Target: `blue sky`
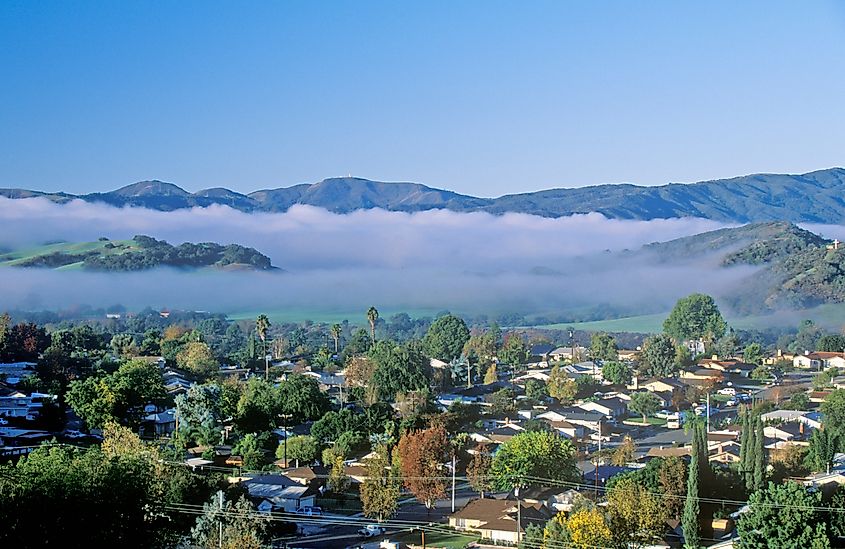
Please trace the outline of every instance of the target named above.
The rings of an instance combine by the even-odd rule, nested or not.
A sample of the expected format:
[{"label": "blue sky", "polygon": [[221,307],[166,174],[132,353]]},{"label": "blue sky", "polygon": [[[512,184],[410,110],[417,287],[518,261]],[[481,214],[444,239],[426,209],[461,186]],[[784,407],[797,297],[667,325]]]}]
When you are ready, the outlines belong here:
[{"label": "blue sky", "polygon": [[170,181],[191,190],[222,185],[243,192],[349,174],[386,181],[413,181],[487,197],[552,187],[627,181],[642,184],[692,181],[757,172],[802,172],[845,163],[845,4],[834,2],[493,2],[34,2],[0,2],[0,186],[80,193],[107,190],[146,178]]}]

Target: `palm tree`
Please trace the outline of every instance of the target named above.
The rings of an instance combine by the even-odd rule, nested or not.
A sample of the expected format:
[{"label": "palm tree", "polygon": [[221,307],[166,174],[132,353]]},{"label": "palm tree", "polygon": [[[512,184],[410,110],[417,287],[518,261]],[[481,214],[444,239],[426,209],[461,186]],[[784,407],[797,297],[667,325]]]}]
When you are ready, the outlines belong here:
[{"label": "palm tree", "polygon": [[267,316],[261,313],[256,320],[256,331],[263,344],[263,350],[265,362],[265,379],[269,379],[269,362],[267,357],[266,342],[267,333],[270,326],[270,322]]},{"label": "palm tree", "polygon": [[331,336],[334,340],[335,344],[335,354],[339,353],[339,340],[341,336],[342,332],[342,326],[339,324],[333,324],[330,329]]},{"label": "palm tree", "polygon": [[375,343],[375,326],[379,316],[378,310],[372,305],[367,312],[367,317],[370,324],[371,330],[371,336],[373,344]]}]

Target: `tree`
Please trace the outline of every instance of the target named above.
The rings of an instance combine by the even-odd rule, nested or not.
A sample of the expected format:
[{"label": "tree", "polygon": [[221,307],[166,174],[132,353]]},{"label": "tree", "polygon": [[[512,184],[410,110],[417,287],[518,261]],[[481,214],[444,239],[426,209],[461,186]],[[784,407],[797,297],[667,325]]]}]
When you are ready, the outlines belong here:
[{"label": "tree", "polygon": [[122,365],[115,373],[98,376],[93,376],[83,380],[76,380],[72,382],[65,397],[66,402],[86,423],[89,428],[99,428],[109,421],[117,421],[137,428],[145,414],[144,406],[151,403],[155,404],[163,402],[165,395],[163,379],[158,367],[140,360],[134,360]]},{"label": "tree", "polygon": [[816,472],[822,472],[829,471],[833,463],[836,452],[840,445],[839,436],[832,429],[824,428],[813,431],[811,436],[809,447],[805,463],[810,470]]},{"label": "tree", "polygon": [[722,337],[728,328],[712,296],[696,293],[683,298],[679,299],[668,317],[663,323],[664,332],[679,342],[687,340],[703,339],[709,342],[715,341]]},{"label": "tree", "polygon": [[660,399],[654,394],[648,391],[640,391],[631,394],[631,399],[628,405],[629,410],[641,414],[643,418],[643,424],[647,423],[647,416],[652,415],[660,409]]},{"label": "tree", "polygon": [[750,344],[746,346],[743,352],[743,359],[746,363],[753,364],[761,364],[763,357],[763,353],[762,348],[760,344],[755,342]]},{"label": "tree", "polygon": [[257,334],[262,343],[262,348],[265,365],[265,379],[269,379],[269,362],[267,356],[267,349],[266,340],[269,328],[270,328],[271,324],[268,317],[261,313],[257,318],[255,328]]},{"label": "tree", "polygon": [[594,333],[591,337],[591,345],[590,349],[591,357],[595,360],[610,361],[614,361],[618,359],[618,349],[613,337],[606,333]]},{"label": "tree", "polygon": [[699,486],[700,468],[703,452],[705,461],[707,457],[707,447],[700,444],[700,431],[704,429],[703,423],[696,420],[693,424],[693,451],[690,461],[685,503],[682,518],[682,523],[685,545],[686,549],[698,549],[700,545],[700,499],[701,495]]},{"label": "tree", "polygon": [[589,509],[584,509],[573,512],[569,518],[565,520],[565,526],[569,532],[569,538],[573,546],[577,548],[590,549],[597,547],[604,547],[610,545],[614,539],[607,521],[603,513],[596,506]]},{"label": "tree", "polygon": [[275,427],[279,408],[276,392],[271,384],[265,380],[254,376],[246,384],[239,397],[235,412],[234,421],[239,431],[245,433],[253,433],[266,431]]},{"label": "tree", "polygon": [[753,426],[754,430],[753,445],[754,443],[753,460],[753,483],[752,488],[755,490],[761,490],[765,485],[766,468],[764,444],[765,440],[763,422],[759,414],[754,417]]},{"label": "tree", "polygon": [[431,324],[423,340],[423,349],[427,357],[439,359],[448,362],[461,356],[463,350],[470,337],[470,333],[463,319],[450,314],[440,317]]},{"label": "tree", "polygon": [[550,396],[565,404],[571,402],[576,396],[578,389],[577,382],[569,376],[569,375],[561,366],[557,365],[552,367],[547,384],[547,390]]},{"label": "tree", "polygon": [[845,428],[845,389],[836,389],[830,393],[820,407],[823,417],[824,428],[833,430],[842,440],[841,436]]},{"label": "tree", "polygon": [[616,385],[626,385],[630,384],[632,377],[632,369],[626,364],[616,361],[608,361],[603,364],[602,369],[602,375],[605,380]]},{"label": "tree", "polygon": [[530,356],[530,353],[521,336],[516,333],[511,333],[499,355],[505,364],[509,365],[512,371],[519,370],[523,364],[527,362]]},{"label": "tree", "polygon": [[636,446],[630,435],[625,435],[623,441],[613,452],[611,459],[611,464],[615,466],[625,466],[629,463],[634,461],[634,455],[636,450]]},{"label": "tree", "polygon": [[387,445],[381,445],[374,450],[375,456],[367,461],[367,476],[360,488],[360,494],[364,515],[370,518],[374,518],[380,522],[391,517],[397,512],[401,481],[398,473],[399,467],[391,463],[391,453]]},{"label": "tree", "polygon": [[330,331],[331,337],[333,338],[335,346],[335,354],[339,353],[339,344],[343,329],[341,324],[336,323],[331,326]]},{"label": "tree", "polygon": [[329,474],[327,480],[327,488],[335,494],[342,495],[348,489],[351,484],[351,480],[345,472],[344,454],[337,452],[330,452],[328,456],[329,460],[323,463],[329,467]]},{"label": "tree", "polygon": [[494,486],[503,490],[535,484],[542,478],[548,478],[552,480],[577,481],[581,476],[575,464],[575,449],[570,441],[550,432],[537,431],[519,433],[501,445],[493,458],[491,469]]},{"label": "tree", "polygon": [[243,436],[232,449],[232,454],[237,455],[242,457],[244,468],[250,470],[258,470],[262,468],[265,462],[265,456],[262,447],[264,438],[251,433]]},{"label": "tree", "polygon": [[679,517],[684,505],[687,488],[687,480],[688,475],[686,463],[680,458],[676,456],[670,456],[662,461],[659,470],[659,481],[660,491],[663,495],[664,504],[670,517],[675,518]]},{"label": "tree", "polygon": [[649,492],[647,488],[629,478],[622,478],[608,489],[608,503],[609,525],[614,538],[614,545],[622,547],[650,545],[664,533],[666,512],[659,495]]},{"label": "tree", "polygon": [[372,381],[378,392],[379,400],[389,402],[393,401],[398,393],[424,389],[429,387],[428,366],[429,362],[414,344],[399,345],[389,341],[380,341],[370,350],[369,357],[377,366],[372,377]]},{"label": "tree", "polygon": [[277,389],[277,398],[279,413],[290,414],[292,423],[299,423],[320,418],[328,411],[330,406],[327,394],[320,389],[319,382],[311,377],[300,374],[289,374],[279,385]]},{"label": "tree", "polygon": [[[312,436],[306,435],[291,436],[287,441],[287,460],[295,460],[297,468],[301,462],[307,464],[311,464],[316,460],[318,452],[317,442]],[[284,443],[279,443],[276,453],[277,458],[282,459],[285,454]]]},{"label": "tree", "polygon": [[466,471],[467,479],[471,487],[480,494],[481,498],[484,498],[485,492],[493,488],[491,480],[489,476],[492,463],[492,459],[486,447],[482,446],[477,449],[469,463]]},{"label": "tree", "polygon": [[222,417],[220,404],[221,398],[221,389],[219,385],[213,384],[192,384],[185,393],[175,397],[176,412],[179,420],[179,433],[184,435],[202,444],[213,444],[219,441],[222,422]]},{"label": "tree", "polygon": [[827,334],[821,337],[820,337],[816,345],[816,350],[823,352],[841,352],[845,351],[845,335],[837,334]]},{"label": "tree", "polygon": [[192,341],[185,344],[181,351],[177,353],[176,360],[177,364],[180,368],[202,377],[210,377],[218,372],[219,364],[211,349],[206,343]]},{"label": "tree", "polygon": [[133,357],[139,355],[139,350],[132,335],[127,333],[121,333],[113,336],[110,343],[111,348],[116,355],[120,357]]},{"label": "tree", "polygon": [[816,509],[822,505],[822,491],[811,491],[794,481],[777,485],[770,482],[766,488],[754,492],[750,497],[748,511],[740,515],[737,526],[742,548],[761,548],[774,547],[790,549],[816,548],[820,549],[830,547],[830,541],[824,514]]},{"label": "tree", "polygon": [[370,325],[371,341],[374,346],[376,341],[375,336],[375,327],[379,317],[379,313],[377,309],[372,305],[367,312],[367,318]]},{"label": "tree", "polygon": [[440,426],[405,434],[399,441],[398,450],[405,487],[422,503],[430,510],[438,499],[446,497],[443,463],[446,459],[446,451],[448,446],[445,430]]},{"label": "tree", "polygon": [[644,341],[642,350],[640,354],[640,373],[645,376],[662,377],[668,377],[674,375],[675,371],[675,357],[676,351],[674,343],[670,336],[659,334],[649,337]]},{"label": "tree", "polygon": [[530,399],[536,402],[541,402],[545,401],[548,394],[546,383],[544,381],[536,379],[528,379],[525,384],[525,396]]},{"label": "tree", "polygon": [[496,363],[491,363],[486,372],[484,376],[483,384],[488,385],[498,382],[498,376]]},{"label": "tree", "polygon": [[265,546],[264,542],[269,529],[270,517],[257,511],[246,497],[241,497],[235,502],[225,501],[221,509],[219,497],[215,496],[203,505],[203,513],[198,517],[195,525],[190,532],[194,545],[206,549],[214,549],[221,547],[228,549],[259,549]]}]

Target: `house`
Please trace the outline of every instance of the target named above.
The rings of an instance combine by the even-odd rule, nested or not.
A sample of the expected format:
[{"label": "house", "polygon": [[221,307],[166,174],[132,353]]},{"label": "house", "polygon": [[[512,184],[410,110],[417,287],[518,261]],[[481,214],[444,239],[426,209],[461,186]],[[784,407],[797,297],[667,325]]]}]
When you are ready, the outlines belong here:
[{"label": "house", "polygon": [[624,362],[631,362],[635,361],[639,358],[640,350],[622,349],[618,349],[617,354],[618,360]]},{"label": "house", "polygon": [[552,410],[548,410],[538,415],[536,419],[543,419],[552,422],[559,422],[564,421],[577,426],[583,427],[592,431],[598,431],[600,423],[606,419],[602,413],[574,407],[575,408],[557,408]]},{"label": "house", "polygon": [[577,405],[577,407],[587,411],[597,412],[610,419],[616,419],[621,417],[627,415],[628,411],[627,403],[624,399],[617,397],[612,398],[607,398],[596,401],[586,401]]},{"label": "house", "polygon": [[144,418],[143,425],[146,431],[153,434],[158,437],[170,434],[176,429],[176,411],[174,407],[157,413],[151,413]]},{"label": "house", "polygon": [[803,353],[794,357],[793,362],[793,366],[797,368],[801,368],[819,370],[826,369],[834,367],[839,368],[845,367],[845,353],[835,352],[824,352],[818,351],[816,352]]},{"label": "house", "polygon": [[293,512],[300,507],[309,506],[315,506],[317,497],[320,492],[314,485],[304,486],[298,482],[283,475],[273,475],[265,474],[252,477],[240,482],[246,489],[250,498],[259,503],[264,499],[272,504],[272,510],[288,512]]},{"label": "house", "polygon": [[518,434],[524,431],[522,427],[514,423],[508,423],[491,431],[487,436],[494,442],[499,443],[503,443],[509,440]]},{"label": "house", "polygon": [[605,486],[608,480],[614,476],[635,470],[633,468],[624,466],[604,465],[599,465],[597,468],[595,467],[584,472],[584,484],[590,485]]},{"label": "house", "polygon": [[282,473],[285,476],[304,486],[307,486],[314,483],[320,485],[324,484],[329,472],[324,466],[303,466],[287,470]]},{"label": "house", "polygon": [[797,421],[793,422],[787,422],[776,425],[768,425],[764,426],[764,437],[771,438],[783,441],[807,441],[810,435],[811,429],[806,427],[805,423]]},{"label": "house", "polygon": [[685,371],[683,369],[680,373],[680,378],[689,381],[710,381],[719,382],[724,378],[724,374],[720,371],[712,368],[699,368],[692,371]]},{"label": "house", "polygon": [[586,361],[584,362],[580,362],[564,366],[563,370],[574,377],[583,376],[590,376],[600,381],[603,379],[600,367],[593,361]]},{"label": "house", "polygon": [[714,359],[707,359],[698,362],[698,366],[702,368],[707,368],[719,371],[725,374],[733,374],[744,378],[748,378],[757,365],[743,362],[736,360],[718,360]]},{"label": "house", "polygon": [[519,530],[519,537],[524,536],[526,527],[532,524],[543,527],[552,515],[542,503],[531,504],[524,502],[520,502],[519,512],[521,523],[517,523],[518,514],[517,509],[517,501],[487,498],[470,500],[463,508],[449,516],[449,526],[460,530],[478,531],[482,539],[498,544],[505,543],[516,544],[519,539],[517,534]]},{"label": "house", "polygon": [[546,421],[552,426],[553,431],[569,439],[582,439],[585,435],[585,428],[582,426],[564,420],[562,421]]},{"label": "house", "polygon": [[821,422],[821,414],[817,412],[813,412],[796,410],[777,410],[765,413],[760,416],[763,423],[782,422],[801,422],[814,429],[820,429],[822,425]]},{"label": "house", "polygon": [[652,392],[669,393],[671,394],[675,389],[682,390],[686,387],[684,384],[677,380],[672,378],[651,378],[643,382],[638,382],[635,377],[633,390],[644,389]]},{"label": "house", "polygon": [[715,449],[711,450],[709,457],[709,461],[714,462],[728,464],[740,462],[740,444],[734,441],[722,441],[724,442],[719,442]]},{"label": "house", "polygon": [[578,346],[573,347],[558,347],[552,350],[548,354],[549,358],[554,361],[573,361],[580,360],[586,357],[587,351],[586,347]]},{"label": "house", "polygon": [[0,416],[20,418],[28,420],[33,420],[40,415],[44,402],[57,399],[55,395],[35,392],[28,395],[25,393],[14,389],[4,388],[0,393]]}]

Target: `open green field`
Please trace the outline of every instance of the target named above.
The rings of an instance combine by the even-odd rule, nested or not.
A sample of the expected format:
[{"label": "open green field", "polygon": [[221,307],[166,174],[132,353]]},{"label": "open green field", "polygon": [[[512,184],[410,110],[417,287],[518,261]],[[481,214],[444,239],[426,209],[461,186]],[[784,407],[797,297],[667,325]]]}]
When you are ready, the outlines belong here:
[{"label": "open green field", "polygon": [[[760,329],[783,326],[796,327],[802,320],[809,319],[822,326],[838,330],[845,325],[845,304],[827,304],[809,309],[779,312],[774,314],[727,318],[728,324],[737,329]],[[585,322],[563,323],[535,326],[533,328],[566,330],[571,327],[577,330],[613,332],[654,333],[662,332],[662,324],[670,312],[635,316],[615,319]]]}]

